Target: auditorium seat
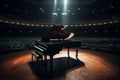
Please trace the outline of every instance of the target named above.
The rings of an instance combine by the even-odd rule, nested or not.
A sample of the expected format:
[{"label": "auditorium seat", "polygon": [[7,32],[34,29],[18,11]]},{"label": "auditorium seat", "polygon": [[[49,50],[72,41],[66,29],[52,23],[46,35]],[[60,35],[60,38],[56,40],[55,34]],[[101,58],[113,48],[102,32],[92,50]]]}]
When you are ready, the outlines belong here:
[{"label": "auditorium seat", "polygon": [[[113,39],[103,38],[77,38],[79,39],[75,38],[78,40],[81,40],[81,49],[87,49],[98,50],[103,51],[116,52],[120,52],[120,41],[119,39],[111,38]],[[41,40],[41,38],[35,37],[37,38],[29,37],[30,38],[24,37],[16,38],[12,38],[6,37],[8,38],[0,38],[0,52],[2,51],[17,50],[21,50],[26,49],[24,50],[29,49],[33,49],[34,42],[37,40]]]}]

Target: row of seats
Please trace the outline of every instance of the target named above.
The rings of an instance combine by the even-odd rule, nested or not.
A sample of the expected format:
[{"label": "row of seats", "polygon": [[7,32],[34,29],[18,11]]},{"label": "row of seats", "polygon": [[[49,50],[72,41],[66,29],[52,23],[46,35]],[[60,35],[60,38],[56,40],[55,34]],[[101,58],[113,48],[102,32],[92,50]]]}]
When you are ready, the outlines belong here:
[{"label": "row of seats", "polygon": [[41,38],[33,37],[35,38],[30,37],[30,38],[23,37],[19,38],[21,37],[17,38],[12,38],[6,37],[8,38],[0,38],[0,52],[14,50],[19,50],[28,49],[32,49],[33,46],[35,41],[38,40],[42,39]]},{"label": "row of seats", "polygon": [[83,42],[81,44],[81,48],[88,49],[96,50],[105,51],[114,52],[118,52],[116,53],[120,52],[120,39],[93,39],[89,40],[91,39],[88,39],[80,41]]},{"label": "row of seats", "polygon": [[[81,48],[84,49],[101,50],[104,51],[116,52],[120,52],[120,39],[118,38],[75,38],[73,39],[80,40],[81,40]],[[21,37],[15,38],[7,37],[5,38],[0,38],[0,53],[1,51],[14,50],[29,49],[33,49],[34,42],[37,40],[41,40],[41,38],[39,37],[28,37],[30,38],[26,37]]]}]

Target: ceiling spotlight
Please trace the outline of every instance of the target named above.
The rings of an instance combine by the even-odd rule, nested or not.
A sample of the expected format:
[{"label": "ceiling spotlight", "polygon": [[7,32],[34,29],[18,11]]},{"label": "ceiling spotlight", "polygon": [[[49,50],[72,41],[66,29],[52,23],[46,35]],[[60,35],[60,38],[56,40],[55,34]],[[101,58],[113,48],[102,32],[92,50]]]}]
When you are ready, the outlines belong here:
[{"label": "ceiling spotlight", "polygon": [[63,15],[67,15],[67,13],[60,13]]},{"label": "ceiling spotlight", "polygon": [[55,13],[53,13],[51,14],[57,16],[59,14]]},{"label": "ceiling spotlight", "polygon": [[55,0],[55,2],[53,3],[57,4],[57,0]]},{"label": "ceiling spotlight", "polygon": [[67,0],[64,0],[64,4],[66,5],[67,4]]},{"label": "ceiling spotlight", "polygon": [[67,11],[67,5],[68,1],[66,0],[64,0],[64,5],[63,12],[66,13]]}]

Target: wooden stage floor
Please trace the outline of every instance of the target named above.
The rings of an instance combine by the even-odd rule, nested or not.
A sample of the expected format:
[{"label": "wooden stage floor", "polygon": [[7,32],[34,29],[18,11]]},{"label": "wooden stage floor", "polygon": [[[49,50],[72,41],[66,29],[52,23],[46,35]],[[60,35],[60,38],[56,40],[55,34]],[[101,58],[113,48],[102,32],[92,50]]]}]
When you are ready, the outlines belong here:
[{"label": "wooden stage floor", "polygon": [[[63,49],[60,53],[55,55],[54,57],[53,66],[53,71],[54,75],[60,72],[61,72],[60,75],[59,75],[52,77],[44,76],[49,78],[43,78],[43,74],[43,73],[47,73],[49,72],[50,74],[52,73],[48,71],[49,70],[45,70],[44,71],[45,67],[43,67],[43,71],[41,68],[41,66],[39,67],[42,71],[38,71],[38,72],[34,70],[34,69],[38,70],[35,68],[35,64],[36,62],[34,58],[34,62],[32,62],[31,55],[32,50],[26,51],[21,51],[15,52],[5,55],[1,55],[0,58],[0,80],[120,80],[120,56],[109,53],[95,51],[89,50],[85,50],[79,49],[78,57],[80,64],[75,66],[74,61],[76,61],[75,54],[75,50],[73,49],[70,50],[70,60],[71,60],[68,64],[66,60],[68,59],[67,54],[67,49]],[[48,59],[49,62],[49,57],[47,57]],[[38,74],[42,74],[42,75],[40,75]],[[47,68],[49,67],[48,65]],[[32,63],[32,67],[31,65]]]}]

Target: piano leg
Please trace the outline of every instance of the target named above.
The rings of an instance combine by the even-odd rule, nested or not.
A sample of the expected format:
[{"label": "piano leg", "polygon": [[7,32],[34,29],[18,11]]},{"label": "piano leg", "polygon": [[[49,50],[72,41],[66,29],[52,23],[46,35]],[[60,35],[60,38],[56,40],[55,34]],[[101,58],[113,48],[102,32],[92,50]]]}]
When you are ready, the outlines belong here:
[{"label": "piano leg", "polygon": [[68,48],[68,57],[70,57],[70,48]]},{"label": "piano leg", "polygon": [[33,61],[33,53],[32,55],[32,63]]},{"label": "piano leg", "polygon": [[78,48],[76,48],[76,59],[78,59]]},{"label": "piano leg", "polygon": [[52,71],[53,67],[53,55],[50,55],[50,71]]},{"label": "piano leg", "polygon": [[44,58],[45,64],[43,65],[47,66],[47,55],[44,55]]}]

